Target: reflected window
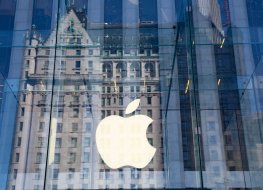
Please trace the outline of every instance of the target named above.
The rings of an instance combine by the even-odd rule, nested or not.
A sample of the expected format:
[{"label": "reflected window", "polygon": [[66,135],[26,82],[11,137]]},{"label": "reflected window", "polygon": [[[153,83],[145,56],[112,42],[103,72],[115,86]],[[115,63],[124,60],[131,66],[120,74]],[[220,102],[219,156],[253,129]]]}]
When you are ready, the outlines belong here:
[{"label": "reflected window", "polygon": [[54,163],[59,164],[60,162],[60,153],[55,153],[54,158]]},{"label": "reflected window", "polygon": [[44,63],[43,70],[48,70],[49,66],[49,61],[45,61]]},{"label": "reflected window", "polygon": [[105,102],[107,102],[105,100],[107,99],[104,98],[103,97],[101,102],[103,103],[100,105],[105,106]]},{"label": "reflected window", "polygon": [[91,123],[86,123],[85,126],[85,132],[89,132],[87,133],[91,132]]},{"label": "reflected window", "polygon": [[105,178],[108,179],[110,178],[110,170],[109,169],[105,169]]},{"label": "reflected window", "polygon": [[66,68],[66,62],[65,61],[61,61],[61,65],[60,69],[63,70],[67,69]]},{"label": "reflected window", "polygon": [[79,102],[79,96],[73,96],[73,102]]},{"label": "reflected window", "polygon": [[118,73],[121,78],[127,77],[127,65],[128,64],[124,63],[121,62],[116,65],[116,69],[117,75]]},{"label": "reflected window", "polygon": [[110,116],[111,114],[111,110],[107,110],[107,116]]},{"label": "reflected window", "polygon": [[86,163],[90,161],[90,153],[88,152],[84,152],[83,161],[83,162],[87,162]]},{"label": "reflected window", "polygon": [[79,71],[81,64],[81,62],[79,61],[75,61],[75,69],[78,69]]},{"label": "reflected window", "polygon": [[44,143],[44,138],[42,137],[38,137],[38,145],[39,147],[43,147]]},{"label": "reflected window", "polygon": [[119,170],[119,178],[122,179],[124,178],[123,169],[119,169],[118,172]]},{"label": "reflected window", "polygon": [[58,179],[59,171],[59,169],[53,169],[53,179]]},{"label": "reflected window", "polygon": [[76,37],[73,37],[69,39],[69,44],[75,44],[76,39],[74,38]]},{"label": "reflected window", "polygon": [[17,153],[15,155],[15,162],[19,162],[20,155],[21,154]]},{"label": "reflected window", "polygon": [[18,170],[16,169],[14,169],[13,172],[13,179],[16,179],[17,178],[17,174]]},{"label": "reflected window", "polygon": [[69,163],[75,163],[76,159],[76,153],[74,152],[70,152],[69,155]]},{"label": "reflected window", "polygon": [[19,122],[19,131],[23,131],[23,122]]},{"label": "reflected window", "polygon": [[131,183],[130,188],[133,189],[137,188],[137,185],[136,184],[132,184]]},{"label": "reflected window", "polygon": [[152,104],[152,97],[147,97],[147,104],[150,104],[148,105]]},{"label": "reflected window", "polygon": [[77,147],[77,138],[75,137],[71,137],[70,143],[71,141],[71,147]]},{"label": "reflected window", "polygon": [[152,138],[148,138],[148,140],[149,144],[153,145],[153,139]]},{"label": "reflected window", "polygon": [[77,132],[78,130],[78,123],[72,123],[72,132]]},{"label": "reflected window", "polygon": [[60,138],[56,138],[55,145],[56,148],[60,148],[62,143],[62,139]]},{"label": "reflected window", "polygon": [[45,122],[40,122],[39,125],[39,132],[43,132],[45,127]]},{"label": "reflected window", "polygon": [[25,108],[21,108],[21,116],[24,116],[25,114]]},{"label": "reflected window", "polygon": [[119,92],[123,92],[123,86],[119,86]]},{"label": "reflected window", "polygon": [[141,67],[139,62],[133,62],[130,66],[131,77],[141,77]]},{"label": "reflected window", "polygon": [[26,64],[25,68],[29,68],[30,62],[30,60],[26,60]]},{"label": "reflected window", "polygon": [[57,128],[56,132],[58,133],[62,133],[63,125],[62,123],[57,123]]},{"label": "reflected window", "polygon": [[46,50],[45,53],[45,55],[50,55],[50,50]]},{"label": "reflected window", "polygon": [[147,131],[150,133],[152,133],[153,129],[153,128],[151,123],[148,127]]},{"label": "reflected window", "polygon": [[69,171],[68,178],[71,179],[74,177],[75,168],[69,168]]},{"label": "reflected window", "polygon": [[88,68],[89,72],[93,71],[93,61],[88,61]]},{"label": "reflected window", "polygon": [[147,110],[147,116],[152,117],[152,110]]},{"label": "reflected window", "polygon": [[83,168],[83,178],[88,178],[89,176],[89,168]]},{"label": "reflected window", "polygon": [[123,105],[123,98],[121,96],[119,99],[119,105]]},{"label": "reflected window", "polygon": [[102,110],[101,113],[101,119],[105,118],[105,110]]},{"label": "reflected window", "polygon": [[46,108],[41,108],[41,111],[40,116],[43,117],[44,117],[46,112]]},{"label": "reflected window", "polygon": [[119,110],[119,116],[124,116],[124,111],[123,110]]},{"label": "reflected window", "polygon": [[20,137],[18,137],[17,140],[17,146],[20,147],[21,145],[22,138]]},{"label": "reflected window", "polygon": [[107,105],[111,105],[111,98],[107,98]]},{"label": "reflected window", "polygon": [[90,138],[89,137],[85,137],[84,140],[84,146],[86,147],[90,147]]},{"label": "reflected window", "polygon": [[41,169],[40,168],[36,168],[35,171],[35,179],[38,180],[41,178]]},{"label": "reflected window", "polygon": [[113,76],[112,65],[111,63],[105,63],[104,62],[103,67],[104,68],[102,68],[104,75],[105,73],[107,78],[111,78]]},{"label": "reflected window", "polygon": [[26,94],[23,94],[22,97],[22,101],[25,102],[26,100]]},{"label": "reflected window", "polygon": [[61,118],[62,118],[64,113],[64,109],[63,108],[59,108],[58,111],[58,117]]},{"label": "reflected window", "polygon": [[73,109],[73,117],[79,117],[79,110],[80,109],[77,108]]},{"label": "reflected window", "polygon": [[155,77],[155,67],[154,63],[150,62],[149,62],[145,64],[145,70],[146,76]]},{"label": "reflected window", "polygon": [[104,170],[102,169],[100,169],[99,174],[99,179],[103,179],[104,177]]},{"label": "reflected window", "polygon": [[[25,72],[24,76],[27,78],[28,77],[28,73],[30,72],[26,71]],[[25,101],[25,100],[24,99],[24,101]]]},{"label": "reflected window", "polygon": [[38,152],[36,156],[36,163],[38,163],[38,164],[42,162],[42,156],[43,156],[41,152]]},{"label": "reflected window", "polygon": [[151,56],[151,50],[146,50],[147,56]]},{"label": "reflected window", "polygon": [[110,93],[111,91],[111,87],[108,86],[107,89],[107,93]]},{"label": "reflected window", "polygon": [[88,54],[91,55],[93,55],[93,50],[88,50]]},{"label": "reflected window", "polygon": [[130,88],[130,92],[134,92],[134,86],[131,86]]},{"label": "reflected window", "polygon": [[142,55],[145,54],[145,50],[142,48],[140,48],[139,53],[140,54]]},{"label": "reflected window", "polygon": [[151,92],[151,86],[147,86],[147,92]]},{"label": "reflected window", "polygon": [[81,38],[77,38],[77,44],[80,45],[81,43]]},{"label": "reflected window", "polygon": [[131,178],[134,179],[139,179],[140,177],[140,170],[133,168],[132,167],[131,174]]},{"label": "reflected window", "polygon": [[154,171],[151,167],[149,170],[149,177],[150,179],[154,177]]},{"label": "reflected window", "polygon": [[81,54],[81,50],[76,50],[76,55],[80,56]]}]

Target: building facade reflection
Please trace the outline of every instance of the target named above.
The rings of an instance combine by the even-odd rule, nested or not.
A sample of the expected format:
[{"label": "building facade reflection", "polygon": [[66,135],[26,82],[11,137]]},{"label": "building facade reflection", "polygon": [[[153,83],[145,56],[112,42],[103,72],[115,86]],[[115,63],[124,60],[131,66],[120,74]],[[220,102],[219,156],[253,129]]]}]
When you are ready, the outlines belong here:
[{"label": "building facade reflection", "polygon": [[[262,76],[262,2],[258,0],[188,0],[182,1],[160,0],[133,0],[119,1],[85,0],[49,1],[18,0],[13,2],[0,2],[0,18],[3,23],[0,28],[0,40],[1,80],[0,92],[1,119],[0,132],[0,189],[56,189],[153,188],[259,189],[263,187],[262,180]],[[141,103],[135,114],[149,115],[154,121],[147,131],[148,142],[158,149],[153,159],[145,168],[139,169],[127,166],[117,169],[111,169],[103,162],[96,147],[95,136],[96,129],[100,121],[110,115],[124,116],[125,109],[131,101],[140,98]]]},{"label": "building facade reflection", "polygon": [[[17,116],[17,124],[13,158],[11,169],[10,189],[16,181],[25,181],[24,188],[29,189],[33,187],[41,189],[45,186],[62,189],[73,188],[145,188],[164,187],[163,144],[160,110],[159,63],[158,54],[151,51],[137,50],[109,52],[105,50],[100,52],[99,44],[94,43],[85,29],[85,15],[82,10],[69,9],[67,14],[63,17],[58,28],[58,35],[54,30],[45,41],[34,27],[27,33],[23,78],[21,82],[20,109]],[[154,120],[147,133],[148,142],[158,149],[153,159],[147,167],[140,169],[126,167],[116,170],[110,169],[101,159],[95,146],[95,131],[98,124],[105,116],[115,115],[124,116],[124,111],[129,102],[137,97],[141,100],[141,108],[136,112],[147,115]],[[47,168],[49,174],[44,174]],[[114,179],[114,183],[107,182]],[[54,49],[56,43],[58,47]]]}]

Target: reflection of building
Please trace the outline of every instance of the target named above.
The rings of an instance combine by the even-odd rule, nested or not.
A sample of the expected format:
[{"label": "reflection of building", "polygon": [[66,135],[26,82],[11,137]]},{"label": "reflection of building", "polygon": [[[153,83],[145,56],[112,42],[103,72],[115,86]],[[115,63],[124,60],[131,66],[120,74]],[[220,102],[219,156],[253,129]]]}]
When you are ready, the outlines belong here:
[{"label": "reflection of building", "polygon": [[220,8],[219,4],[217,0],[198,0],[198,4],[200,13],[205,16],[210,18],[210,19],[213,24],[219,31],[219,32],[223,32],[223,30],[221,18]]},{"label": "reflection of building", "polygon": [[198,8],[200,13],[206,18],[208,18],[209,21],[212,27],[210,28],[201,27],[201,22],[199,23],[200,25],[197,31],[199,31],[199,38],[204,38],[204,34],[205,34],[207,35],[208,39],[214,43],[224,43],[223,39],[221,38],[225,36],[222,24],[222,20],[219,3],[218,4],[218,0],[198,0]]},{"label": "reflection of building", "polygon": [[[114,179],[118,179],[118,176],[123,176],[118,180],[113,181],[116,182],[120,185],[112,188],[125,188],[136,187],[140,188],[159,187],[163,186],[163,179],[162,137],[160,110],[160,105],[158,61],[158,54],[150,53],[150,56],[146,54],[146,51],[138,52],[131,50],[129,52],[125,51],[123,55],[119,55],[123,52],[116,52],[116,54],[105,54],[103,57],[103,64],[102,68],[103,76],[101,104],[102,104],[101,113],[102,118],[111,115],[118,115],[123,116],[125,109],[129,102],[136,98],[141,98],[141,103],[137,113],[145,114],[152,118],[154,121],[152,125],[148,127],[148,140],[153,146],[157,148],[157,151],[151,163],[145,168],[141,170],[125,168],[122,168],[117,171],[110,172],[109,168],[103,165],[99,170],[106,173],[99,177],[102,181],[98,183],[106,184],[106,186],[99,186],[99,188],[112,187],[108,184],[107,179],[110,174],[107,173],[112,173]],[[123,181],[123,178],[127,178],[132,181]]]},{"label": "reflection of building", "polygon": [[[20,107],[17,113],[17,123],[13,151],[12,163],[10,168],[11,172],[9,179],[9,189],[42,189],[44,184],[53,189],[79,188],[124,188],[139,187],[143,188],[158,187],[163,187],[163,165],[162,136],[160,112],[159,75],[158,55],[151,52],[142,51],[138,52],[134,51],[126,52],[119,51],[115,54],[105,51],[100,51],[99,45],[94,43],[84,28],[86,20],[81,11],[70,10],[66,16],[61,19],[57,33],[53,31],[47,40],[43,41],[34,26],[27,34],[24,67],[22,72],[21,92],[19,101]],[[138,112],[150,116],[154,121],[148,129],[148,141],[158,149],[153,159],[147,167],[141,170],[125,167],[118,170],[112,170],[104,164],[97,153],[94,136],[97,124],[103,118],[110,115],[123,115],[126,106],[135,98],[141,98],[141,104]]]},{"label": "reflection of building", "polygon": [[[5,189],[6,176],[9,175],[10,189],[43,189],[44,182],[48,185],[46,189],[72,189],[133,187],[200,188],[202,183],[206,189],[262,188],[262,116],[262,95],[261,79],[254,77],[263,73],[259,62],[262,57],[262,5],[260,1],[230,0],[198,0],[194,1],[148,0],[129,0],[123,1],[101,0],[68,0],[64,2],[47,0],[18,0],[14,1],[0,1],[0,16],[2,21],[0,43],[0,61],[4,79],[3,102],[0,132],[0,153],[6,153],[0,159],[0,189]],[[98,155],[93,137],[98,123],[104,117],[114,114],[122,115],[128,103],[137,96],[143,100],[137,112],[152,115],[155,122],[148,130],[149,141],[159,150],[151,163],[144,170],[137,170],[127,167],[117,170],[112,170],[103,163]],[[53,32],[44,43],[36,30],[46,39],[47,35],[56,23],[56,16],[74,6],[88,11],[74,11],[57,22],[60,26],[58,32]],[[32,25],[36,26],[27,36],[26,51],[22,37]],[[160,118],[161,111],[163,135],[159,124]],[[162,144],[166,157],[162,160]],[[165,168],[165,183],[163,179],[163,164]],[[21,79],[21,88],[17,88]]]}]

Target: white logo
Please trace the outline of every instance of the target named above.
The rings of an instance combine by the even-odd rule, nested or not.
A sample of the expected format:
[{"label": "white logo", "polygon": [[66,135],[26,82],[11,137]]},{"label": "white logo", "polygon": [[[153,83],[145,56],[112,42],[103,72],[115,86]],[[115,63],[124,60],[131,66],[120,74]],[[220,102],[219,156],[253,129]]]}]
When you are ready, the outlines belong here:
[{"label": "white logo", "polygon": [[[99,124],[97,128],[96,135],[96,142],[99,154],[100,154],[103,160],[110,168],[115,169],[119,168],[123,166],[132,166],[136,168],[143,168],[150,162],[154,155],[157,150],[152,146],[149,143],[146,136],[146,132],[148,127],[153,121],[151,118],[145,115],[135,115],[128,117],[122,117],[113,115],[103,119]],[[128,105],[126,109],[125,114],[129,114],[135,111],[139,105],[141,99],[136,99]]]}]

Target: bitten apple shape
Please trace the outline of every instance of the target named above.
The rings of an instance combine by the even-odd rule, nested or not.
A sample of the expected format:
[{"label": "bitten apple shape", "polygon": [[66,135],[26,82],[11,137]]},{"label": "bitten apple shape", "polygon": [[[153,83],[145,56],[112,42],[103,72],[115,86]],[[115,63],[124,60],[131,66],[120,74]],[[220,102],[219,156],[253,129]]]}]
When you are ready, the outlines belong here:
[{"label": "bitten apple shape", "polygon": [[[153,121],[150,117],[143,115],[136,115],[129,117],[122,117],[113,115],[103,119],[99,124],[96,131],[96,142],[98,151],[101,156],[103,160],[110,168],[115,169],[125,166],[131,166],[137,168],[144,168],[150,162],[154,155],[157,150],[152,146],[149,143],[146,136],[146,132],[148,127]],[[138,107],[140,100],[136,99],[128,105],[125,113],[128,114],[134,111]]]}]

